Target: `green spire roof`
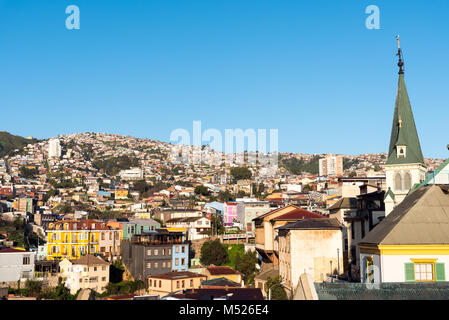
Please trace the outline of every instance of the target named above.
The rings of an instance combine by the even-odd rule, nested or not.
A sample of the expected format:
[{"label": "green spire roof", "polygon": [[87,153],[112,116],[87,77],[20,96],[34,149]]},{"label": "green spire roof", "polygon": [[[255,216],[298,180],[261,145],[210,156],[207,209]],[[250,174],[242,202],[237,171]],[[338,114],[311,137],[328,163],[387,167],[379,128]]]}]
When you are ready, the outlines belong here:
[{"label": "green spire roof", "polygon": [[[391,134],[388,158],[385,165],[394,164],[420,163],[424,164],[424,161],[418,136],[410,103],[405,83],[403,72],[399,71],[399,76],[398,87]],[[406,146],[405,157],[397,157],[397,146]]]}]

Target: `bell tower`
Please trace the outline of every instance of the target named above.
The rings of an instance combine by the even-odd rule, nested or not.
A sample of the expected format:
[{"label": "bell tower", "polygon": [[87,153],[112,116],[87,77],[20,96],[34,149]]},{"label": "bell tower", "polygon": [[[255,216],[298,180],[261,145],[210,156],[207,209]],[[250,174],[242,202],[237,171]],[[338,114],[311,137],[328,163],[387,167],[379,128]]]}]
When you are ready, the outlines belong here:
[{"label": "bell tower", "polygon": [[399,78],[391,134],[388,156],[385,165],[387,191],[385,195],[385,215],[387,216],[393,209],[397,205],[404,199],[414,185],[424,181],[427,169],[425,165],[411,107],[405,83],[403,67],[404,63],[398,35],[397,39],[398,45],[398,54]]}]

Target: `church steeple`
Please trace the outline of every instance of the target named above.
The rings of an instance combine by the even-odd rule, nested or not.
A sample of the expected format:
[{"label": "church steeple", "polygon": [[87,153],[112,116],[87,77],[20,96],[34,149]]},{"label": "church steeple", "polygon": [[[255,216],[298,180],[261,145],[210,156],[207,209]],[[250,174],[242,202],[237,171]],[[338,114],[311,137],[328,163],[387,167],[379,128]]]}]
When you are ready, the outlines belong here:
[{"label": "church steeple", "polygon": [[397,55],[399,58],[398,64],[399,68],[399,76],[397,93],[390,141],[388,158],[385,164],[408,164],[419,163],[424,164],[424,161],[411,107],[404,79],[404,72],[403,68],[404,64],[398,36],[398,51]]}]

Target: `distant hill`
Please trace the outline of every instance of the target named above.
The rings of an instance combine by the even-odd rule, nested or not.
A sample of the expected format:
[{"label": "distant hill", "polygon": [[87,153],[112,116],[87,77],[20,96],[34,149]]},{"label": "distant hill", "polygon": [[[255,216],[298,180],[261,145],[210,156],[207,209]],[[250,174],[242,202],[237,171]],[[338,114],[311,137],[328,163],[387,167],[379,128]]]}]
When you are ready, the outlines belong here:
[{"label": "distant hill", "polygon": [[280,166],[283,167],[293,174],[298,175],[302,173],[307,172],[313,174],[318,174],[319,172],[319,162],[320,156],[317,155],[308,161],[305,161],[301,159],[292,158],[288,159],[281,159],[280,162]]},{"label": "distant hill", "polygon": [[0,131],[0,157],[3,157],[7,155],[11,155],[14,151],[16,149],[22,150],[28,144],[37,142],[40,140],[34,139],[27,139],[20,136],[13,135],[5,131]]}]

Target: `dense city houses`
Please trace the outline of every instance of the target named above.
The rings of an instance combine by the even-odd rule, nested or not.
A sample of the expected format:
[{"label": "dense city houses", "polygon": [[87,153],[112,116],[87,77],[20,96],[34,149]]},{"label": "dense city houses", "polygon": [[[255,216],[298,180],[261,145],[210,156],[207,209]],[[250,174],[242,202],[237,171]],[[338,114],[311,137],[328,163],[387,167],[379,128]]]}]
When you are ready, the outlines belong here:
[{"label": "dense city houses", "polygon": [[[405,82],[402,58],[400,54],[399,77],[389,149],[384,153],[359,155],[280,153],[278,167],[267,166],[260,162],[240,163],[248,154],[225,155],[206,146],[199,148],[186,146],[191,161],[183,162],[174,156],[177,146],[159,141],[105,133],[75,133],[42,140],[3,133],[0,138],[18,141],[14,148],[0,150],[0,285],[8,287],[11,296],[21,294],[35,282],[46,288],[65,288],[67,296],[115,300],[150,296],[155,299],[199,299],[205,296],[215,299],[261,299],[322,297],[323,283],[355,284],[360,283],[444,282],[449,271],[448,234],[446,213],[449,207],[449,160],[424,158]],[[390,122],[390,114],[383,121]]]}]

